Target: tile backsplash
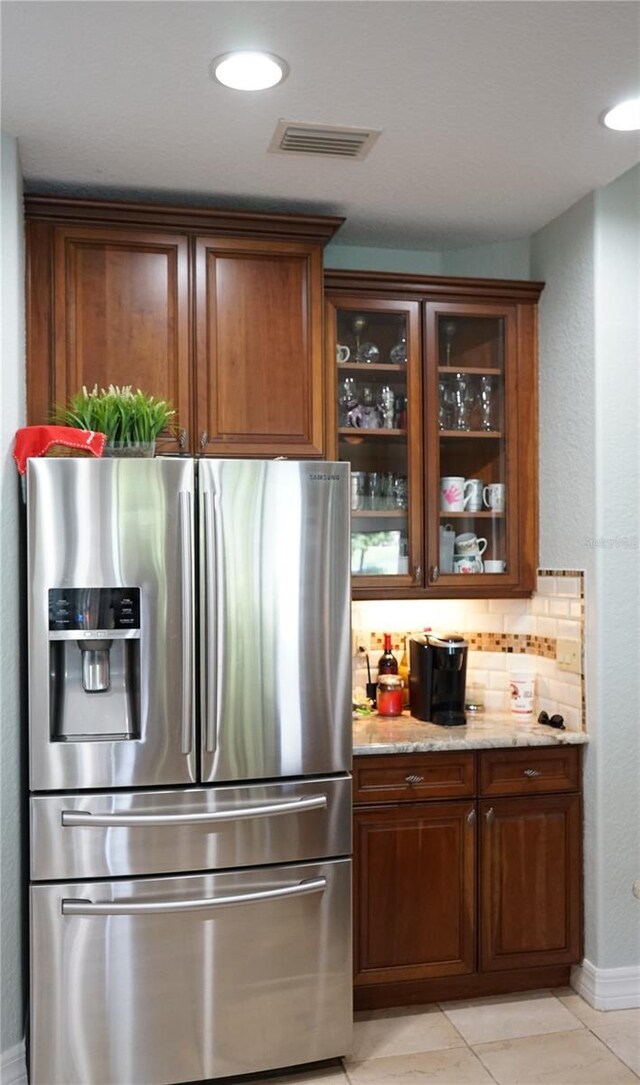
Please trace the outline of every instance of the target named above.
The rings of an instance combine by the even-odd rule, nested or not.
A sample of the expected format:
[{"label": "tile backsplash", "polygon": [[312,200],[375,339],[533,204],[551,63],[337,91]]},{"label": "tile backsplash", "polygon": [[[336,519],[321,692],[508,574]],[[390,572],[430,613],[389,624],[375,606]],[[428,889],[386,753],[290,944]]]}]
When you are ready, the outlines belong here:
[{"label": "tile backsplash", "polygon": [[[535,712],[562,713],[567,729],[585,730],[584,633],[584,572],[575,570],[539,570],[536,591],[531,599],[355,601],[352,605],[352,626],[354,633],[354,686],[363,686],[367,680],[364,656],[357,651],[360,645],[368,650],[375,680],[375,664],[382,648],[382,632],[391,632],[395,653],[402,653],[405,637],[429,627],[436,631],[452,631],[463,633],[469,642],[467,693],[484,704],[487,711],[508,711],[510,707],[509,674],[517,671],[531,673],[536,677]],[[557,659],[559,638],[578,642],[579,674],[559,668]]]}]

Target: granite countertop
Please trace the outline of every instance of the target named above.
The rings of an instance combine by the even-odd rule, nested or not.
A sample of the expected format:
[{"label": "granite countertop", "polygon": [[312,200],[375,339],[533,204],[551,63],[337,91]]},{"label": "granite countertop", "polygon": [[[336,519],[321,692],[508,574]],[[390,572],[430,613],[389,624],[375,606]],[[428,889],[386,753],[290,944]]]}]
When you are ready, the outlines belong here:
[{"label": "granite countertop", "polygon": [[448,728],[417,720],[405,711],[401,717],[383,717],[376,714],[362,718],[354,716],[353,731],[353,755],[381,754],[457,750],[586,744],[589,738],[583,732],[563,731],[540,725],[536,721],[526,722],[508,713],[483,713],[476,716],[468,715],[468,725]]}]

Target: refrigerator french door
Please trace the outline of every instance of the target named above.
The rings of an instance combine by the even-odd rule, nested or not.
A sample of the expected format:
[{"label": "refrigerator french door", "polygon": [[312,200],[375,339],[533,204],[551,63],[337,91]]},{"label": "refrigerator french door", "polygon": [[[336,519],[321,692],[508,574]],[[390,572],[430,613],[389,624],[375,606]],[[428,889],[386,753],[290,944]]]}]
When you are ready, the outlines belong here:
[{"label": "refrigerator french door", "polygon": [[31,998],[30,1061],[32,1085],[155,1085],[248,1073],[338,1056],[348,1051],[351,1027],[350,908],[350,657],[347,470],[344,465],[271,461],[194,461],[168,458],[145,461],[31,460],[28,474],[31,912]]}]

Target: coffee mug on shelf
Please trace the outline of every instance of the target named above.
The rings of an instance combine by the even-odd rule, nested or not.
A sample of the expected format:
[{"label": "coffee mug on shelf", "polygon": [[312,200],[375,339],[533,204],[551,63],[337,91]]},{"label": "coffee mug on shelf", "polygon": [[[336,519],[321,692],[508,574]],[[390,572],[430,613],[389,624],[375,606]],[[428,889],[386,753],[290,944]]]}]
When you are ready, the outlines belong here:
[{"label": "coffee mug on shelf", "polygon": [[462,476],[448,476],[440,478],[440,506],[441,510],[447,512],[464,511],[464,490],[465,478]]},{"label": "coffee mug on shelf", "polygon": [[349,347],[345,345],[341,344],[337,344],[336,349],[336,359],[338,364],[343,364],[347,362],[351,356],[351,352]]},{"label": "coffee mug on shelf", "polygon": [[471,574],[483,572],[483,564],[480,555],[477,551],[474,553],[465,555],[455,554],[453,558],[453,572],[456,574]]},{"label": "coffee mug on shelf", "polygon": [[487,545],[487,538],[478,538],[473,532],[467,532],[456,536],[455,543],[455,551],[457,555],[480,557],[486,549]]},{"label": "coffee mug on shelf", "polygon": [[483,500],[486,507],[494,512],[504,512],[505,506],[505,485],[502,483],[492,483],[484,487],[483,494]]},{"label": "coffee mug on shelf", "polygon": [[466,480],[464,484],[464,505],[466,510],[470,512],[478,512],[483,510],[483,483],[481,479],[472,478]]},{"label": "coffee mug on shelf", "polygon": [[492,559],[484,561],[484,572],[496,574],[504,573],[506,569],[506,563],[502,560],[495,560]]}]

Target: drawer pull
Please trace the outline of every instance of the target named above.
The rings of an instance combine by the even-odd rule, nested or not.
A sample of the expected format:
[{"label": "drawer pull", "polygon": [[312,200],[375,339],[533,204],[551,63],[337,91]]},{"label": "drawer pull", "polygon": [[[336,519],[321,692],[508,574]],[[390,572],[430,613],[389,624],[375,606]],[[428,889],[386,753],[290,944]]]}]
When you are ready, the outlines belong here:
[{"label": "drawer pull", "polygon": [[485,817],[488,825],[490,826],[494,823],[495,817],[493,807],[491,807],[486,813]]},{"label": "drawer pull", "polygon": [[411,785],[420,783],[424,781],[424,776],[420,775],[409,775],[405,777],[405,781]]},{"label": "drawer pull", "polygon": [[471,826],[475,825],[476,821],[476,813],[473,807],[469,812],[467,816],[467,825]]},{"label": "drawer pull", "polygon": [[536,769],[531,768],[527,768],[522,771],[524,775],[529,778],[534,778],[538,777],[542,775],[541,771]]}]

